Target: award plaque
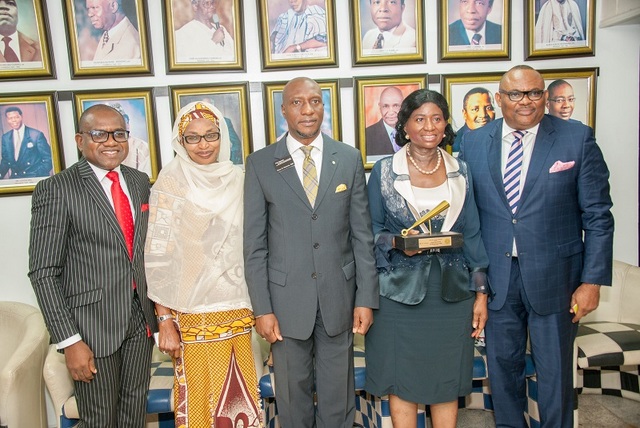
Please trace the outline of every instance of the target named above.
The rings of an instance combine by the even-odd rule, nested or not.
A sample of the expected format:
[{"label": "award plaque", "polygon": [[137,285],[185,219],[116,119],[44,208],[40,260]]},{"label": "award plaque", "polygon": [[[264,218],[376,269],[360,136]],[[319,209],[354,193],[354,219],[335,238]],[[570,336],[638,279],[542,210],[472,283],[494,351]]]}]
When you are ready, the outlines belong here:
[{"label": "award plaque", "polygon": [[[395,235],[395,248],[405,251],[410,251],[449,248],[457,248],[463,246],[463,234],[455,232],[438,232],[432,233],[430,223],[431,219],[445,210],[451,205],[446,201],[442,201],[441,203],[418,220],[408,229],[403,229],[400,235]],[[414,234],[410,235],[409,231],[426,222],[429,222],[428,233]]]}]

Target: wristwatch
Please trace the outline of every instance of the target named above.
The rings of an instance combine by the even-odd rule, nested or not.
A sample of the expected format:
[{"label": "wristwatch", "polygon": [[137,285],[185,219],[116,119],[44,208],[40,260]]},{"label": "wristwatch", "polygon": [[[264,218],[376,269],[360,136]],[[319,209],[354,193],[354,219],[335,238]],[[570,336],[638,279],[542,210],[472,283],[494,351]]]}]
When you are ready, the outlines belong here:
[{"label": "wristwatch", "polygon": [[301,48],[300,44],[296,44],[296,46],[295,47],[297,52],[302,52],[302,48]]},{"label": "wristwatch", "polygon": [[175,317],[171,314],[165,314],[163,315],[157,316],[157,322],[160,323],[167,320],[172,319]]}]

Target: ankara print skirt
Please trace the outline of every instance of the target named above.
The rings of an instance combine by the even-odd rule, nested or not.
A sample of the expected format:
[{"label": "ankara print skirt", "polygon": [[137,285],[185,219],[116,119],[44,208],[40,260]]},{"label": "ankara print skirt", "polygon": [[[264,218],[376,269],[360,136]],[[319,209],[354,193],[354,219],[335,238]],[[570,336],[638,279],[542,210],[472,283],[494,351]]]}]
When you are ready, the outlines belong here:
[{"label": "ankara print skirt", "polygon": [[214,427],[218,428],[253,427],[262,427],[262,414],[259,399],[258,382],[252,350],[251,340],[252,326],[256,323],[252,313],[248,308],[221,312],[194,314],[174,312],[175,321],[178,325],[182,344],[180,357],[174,360],[175,373],[174,386],[174,407],[176,427]]}]

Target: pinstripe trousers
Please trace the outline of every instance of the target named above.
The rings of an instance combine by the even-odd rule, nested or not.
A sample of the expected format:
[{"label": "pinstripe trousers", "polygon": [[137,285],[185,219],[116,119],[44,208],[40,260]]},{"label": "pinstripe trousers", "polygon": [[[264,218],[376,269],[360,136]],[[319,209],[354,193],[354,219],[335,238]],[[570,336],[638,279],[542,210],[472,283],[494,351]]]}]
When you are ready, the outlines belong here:
[{"label": "pinstripe trousers", "polygon": [[75,387],[79,413],[81,421],[78,426],[82,428],[144,428],[146,419],[146,406],[150,375],[151,354],[153,345],[153,340],[147,336],[146,324],[137,292],[132,302],[129,325],[125,340],[114,354],[100,358],[95,358],[96,375],[90,383],[75,381]]}]

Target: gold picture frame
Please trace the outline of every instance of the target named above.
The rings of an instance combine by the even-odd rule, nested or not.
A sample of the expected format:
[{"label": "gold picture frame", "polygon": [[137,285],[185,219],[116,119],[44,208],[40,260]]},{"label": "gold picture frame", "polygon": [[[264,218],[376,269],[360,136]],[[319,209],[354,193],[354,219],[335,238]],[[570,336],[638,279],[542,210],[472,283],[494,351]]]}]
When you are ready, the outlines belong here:
[{"label": "gold picture frame", "polygon": [[188,103],[196,101],[204,101],[213,104],[222,112],[230,133],[231,147],[231,160],[234,164],[244,166],[245,159],[253,150],[251,135],[251,124],[249,104],[248,100],[249,94],[249,82],[244,82],[205,86],[200,85],[180,86],[171,86],[170,91],[172,114],[172,120],[175,121],[177,112]]},{"label": "gold picture frame", "polygon": [[[59,121],[57,106],[57,94],[53,92],[45,92],[7,96],[0,96],[0,133],[2,137],[0,156],[0,196],[31,193],[38,182],[64,169],[64,161],[58,125]],[[15,155],[14,129],[18,129],[24,124],[24,130],[17,157]]]},{"label": "gold picture frame", "polygon": [[[351,8],[353,59],[354,66],[367,65],[413,63],[425,63],[425,55],[424,30],[425,26],[423,2],[418,0],[406,0],[393,6],[383,9],[369,0],[354,0]],[[391,33],[389,27],[395,27]],[[382,39],[378,39],[382,33]]]},{"label": "gold picture frame", "polygon": [[398,112],[403,99],[415,90],[427,88],[427,74],[413,75],[364,77],[354,77],[355,118],[357,126],[356,135],[356,146],[361,152],[365,169],[370,170],[376,161],[392,154],[396,151],[390,139],[389,132],[394,127]]},{"label": "gold picture frame", "polygon": [[[0,53],[0,80],[18,80],[55,78],[55,71],[51,53],[49,25],[46,7],[46,2],[31,0],[25,0],[15,4],[15,20],[18,39],[9,44],[15,48],[16,57],[11,61]],[[7,16],[12,14],[9,6]]]},{"label": "gold picture frame", "polygon": [[[244,39],[242,5],[241,0],[217,0],[211,10],[201,10],[189,0],[164,0],[165,34],[168,72],[189,72],[222,70],[237,71],[245,71],[244,54]],[[209,21],[212,25],[211,30],[199,20]],[[212,38],[219,38],[219,41],[213,41]]]},{"label": "gold picture frame", "polygon": [[[288,0],[256,0],[258,10],[262,59],[262,70],[268,70],[286,68],[323,67],[333,67],[337,66],[335,7],[333,0],[308,0],[292,6]],[[304,28],[304,32],[293,37],[294,44],[289,44],[290,38],[286,36],[290,30],[289,22],[297,16],[305,16],[304,26],[300,23],[297,27]],[[312,9],[310,13],[298,14],[294,8],[303,7]]]},{"label": "gold picture frame", "polygon": [[[69,37],[71,74],[73,78],[96,77],[117,77],[125,75],[152,75],[153,71],[148,33],[148,21],[147,2],[143,0],[132,0],[128,2],[109,2],[111,9],[105,9],[102,0],[64,0],[64,9]],[[115,20],[116,26],[106,29],[110,25],[107,17]]]},{"label": "gold picture frame", "polygon": [[[449,61],[460,61],[481,59],[486,60],[510,60],[510,13],[510,0],[486,0],[486,6],[473,6],[472,18],[466,20],[464,15],[466,6],[459,0],[442,0],[438,5],[440,43],[439,44],[439,60],[444,62]],[[478,30],[479,39],[478,44],[472,43],[473,37],[469,35]],[[478,25],[479,16],[484,18],[484,23],[481,28],[473,28]],[[488,9],[481,9],[488,6]]]}]

